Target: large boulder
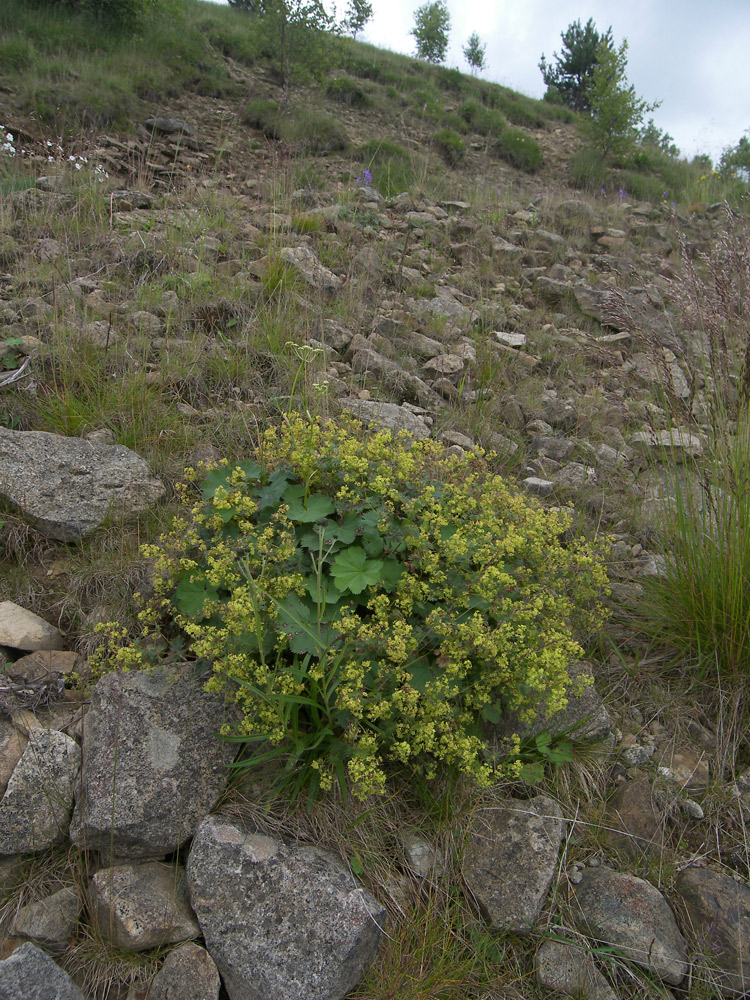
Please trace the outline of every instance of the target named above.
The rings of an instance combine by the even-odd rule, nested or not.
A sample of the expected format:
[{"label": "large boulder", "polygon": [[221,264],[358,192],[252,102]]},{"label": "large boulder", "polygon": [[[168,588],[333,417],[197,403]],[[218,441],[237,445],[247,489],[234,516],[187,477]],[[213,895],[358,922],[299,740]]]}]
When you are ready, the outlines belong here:
[{"label": "large boulder", "polygon": [[191,901],[198,918],[209,953],[217,965],[231,1000],[266,1000],[269,996],[290,1000],[340,1000],[356,986],[380,941],[386,913],[376,900],[358,885],[348,868],[334,856],[315,847],[286,843],[269,836],[248,831],[235,819],[214,814],[204,820],[194,838],[187,865]]},{"label": "large boulder", "polygon": [[78,541],[90,534],[109,516],[128,516],[145,510],[162,496],[165,488],[161,481],[152,476],[145,461],[125,446],[97,444],[87,440],[34,431],[21,432],[0,428],[0,495],[18,506],[25,516],[34,519],[36,529],[63,542]]},{"label": "large boulder", "polygon": [[90,709],[84,720],[83,761],[80,788],[71,825],[71,837],[75,844],[114,853],[118,858],[161,858],[188,840],[224,790],[235,746],[220,739],[219,732],[230,710],[220,697],[206,693],[201,680],[193,676],[191,667],[108,674],[92,690]]}]

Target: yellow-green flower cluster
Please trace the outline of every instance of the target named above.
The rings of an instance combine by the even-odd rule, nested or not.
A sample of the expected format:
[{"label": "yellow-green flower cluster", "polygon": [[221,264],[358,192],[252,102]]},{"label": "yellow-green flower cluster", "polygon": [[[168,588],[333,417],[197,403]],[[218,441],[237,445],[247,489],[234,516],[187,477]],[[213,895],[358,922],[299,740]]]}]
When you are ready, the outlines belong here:
[{"label": "yellow-green flower cluster", "polygon": [[[191,652],[212,662],[215,688],[230,685],[244,713],[241,733],[293,751],[317,727],[326,734],[309,758],[320,789],[330,787],[336,761],[342,764],[356,794],[383,792],[389,763],[416,768],[431,777],[442,764],[455,767],[486,783],[491,777],[478,727],[480,717],[511,707],[530,718],[543,700],[549,712],[565,705],[569,665],[582,654],[577,636],[600,625],[604,613],[596,600],[607,584],[596,545],[561,540],[571,527],[565,514],[544,511],[490,472],[482,456],[448,457],[436,442],[409,443],[385,431],[369,435],[356,423],[321,425],[295,416],[264,434],[258,455],[260,473],[226,469],[225,481],[197,503],[189,489],[184,493],[185,512],[151,553],[156,569],[156,599],[161,614],[173,593],[199,593],[194,613],[172,602],[172,617],[188,637]],[[311,495],[328,498],[334,511],[316,523],[295,523],[289,503],[279,499],[271,515],[259,517],[261,491],[279,469]],[[351,548],[377,541],[368,584],[339,590],[335,559],[346,547],[335,541],[323,546],[323,521],[333,530],[355,523],[358,537]],[[288,615],[299,606],[312,616],[300,628],[316,640],[305,655],[293,650],[296,633]],[[320,531],[319,556],[311,555],[304,534]]]}]

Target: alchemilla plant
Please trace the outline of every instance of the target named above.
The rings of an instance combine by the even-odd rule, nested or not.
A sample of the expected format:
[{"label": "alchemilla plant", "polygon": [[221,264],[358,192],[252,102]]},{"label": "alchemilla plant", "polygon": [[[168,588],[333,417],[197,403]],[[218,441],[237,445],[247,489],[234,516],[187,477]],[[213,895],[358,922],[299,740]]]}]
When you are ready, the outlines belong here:
[{"label": "alchemilla plant", "polygon": [[[145,637],[169,621],[183,631],[190,654],[211,664],[211,688],[227,690],[242,708],[242,722],[230,737],[247,744],[246,765],[277,757],[285,763],[279,771],[294,795],[328,790],[337,781],[360,797],[383,792],[390,767],[409,767],[430,778],[445,764],[488,784],[493,773],[480,732],[481,723],[497,721],[507,707],[532,717],[542,699],[551,711],[564,705],[570,664],[583,654],[577,636],[600,626],[604,614],[596,598],[607,583],[596,544],[563,541],[570,528],[568,515],[536,506],[491,472],[483,456],[447,457],[442,446],[430,440],[413,443],[385,432],[367,435],[359,424],[317,424],[294,415],[265,433],[256,460],[212,469],[199,486],[185,485],[184,510],[158,545],[147,550],[156,563],[156,595],[143,614]],[[112,666],[143,663],[144,653],[138,644],[115,651]]]}]

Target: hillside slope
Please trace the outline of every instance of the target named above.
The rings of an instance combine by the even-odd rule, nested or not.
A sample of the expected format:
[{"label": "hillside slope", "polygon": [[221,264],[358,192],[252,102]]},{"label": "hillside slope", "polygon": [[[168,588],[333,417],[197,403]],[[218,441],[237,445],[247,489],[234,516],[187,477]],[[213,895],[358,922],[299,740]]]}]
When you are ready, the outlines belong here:
[{"label": "hillside slope", "polygon": [[[747,319],[733,290],[746,278],[747,236],[742,218],[707,200],[688,211],[667,201],[638,202],[613,177],[595,196],[569,186],[570,162],[580,145],[574,121],[507,90],[365,47],[351,47],[321,80],[297,84],[286,109],[274,69],[255,52],[240,60],[237,23],[197,7],[212,58],[180,92],[122,98],[134,116],[96,115],[71,67],[61,74],[78,95],[74,111],[44,120],[23,65],[2,80],[0,119],[8,136],[0,156],[0,457],[0,595],[55,625],[84,682],[13,679],[22,648],[4,638],[1,747],[16,746],[6,781],[37,722],[80,740],[88,658],[101,643],[100,622],[119,621],[123,643],[139,634],[137,591],[148,588],[152,570],[139,545],[155,541],[175,512],[183,469],[203,461],[247,462],[265,429],[297,410],[317,421],[346,414],[441,442],[461,460],[478,447],[531,503],[571,511],[571,538],[608,536],[609,620],[598,634],[580,636],[594,687],[572,692],[568,713],[543,721],[523,748],[539,779],[536,789],[505,776],[484,793],[455,779],[392,786],[392,796],[360,803],[331,794],[309,813],[276,801],[264,812],[252,785],[225,797],[223,807],[265,832],[326,847],[340,855],[388,913],[388,935],[351,998],[549,997],[562,988],[588,996],[655,997],[715,997],[747,969],[749,756],[741,662],[733,679],[702,668],[678,642],[647,640],[646,587],[669,566],[665,512],[702,490],[702,454],[728,465],[720,421],[741,439]],[[534,894],[540,860],[516,862],[491,816],[534,798],[529,810],[561,810],[547,881],[529,927],[503,923],[468,861],[467,828],[494,842],[498,854],[476,863],[481,871],[500,870],[518,897]],[[40,452],[18,445],[20,432],[48,432],[90,449],[122,444],[145,461],[128,492],[106,474],[96,508],[71,458],[39,515]],[[88,914],[61,948],[61,961],[90,997],[143,996],[164,952],[136,959],[97,938]],[[79,891],[98,860],[67,842],[4,868],[3,957],[25,936],[13,922],[19,908],[63,886]],[[584,945],[586,966],[561,987],[559,937]],[[594,899],[611,891],[614,911],[637,897],[628,929],[594,913]],[[714,911],[682,872],[715,874]],[[657,936],[668,957],[660,964],[639,949]],[[662,935],[661,906],[680,928]],[[179,661],[185,648],[175,645],[163,657]],[[646,879],[658,897],[637,895]],[[711,919],[722,949],[712,950]]]}]

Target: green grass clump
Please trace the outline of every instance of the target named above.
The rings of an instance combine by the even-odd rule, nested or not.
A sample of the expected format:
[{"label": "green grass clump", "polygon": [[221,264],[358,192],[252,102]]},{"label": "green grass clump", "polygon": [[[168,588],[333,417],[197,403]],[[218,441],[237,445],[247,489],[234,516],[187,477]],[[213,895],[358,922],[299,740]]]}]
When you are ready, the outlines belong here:
[{"label": "green grass clump", "polygon": [[319,216],[306,213],[292,214],[291,221],[291,227],[293,231],[304,234],[315,234],[325,231],[325,224],[323,219]]},{"label": "green grass clump", "polygon": [[494,142],[491,147],[491,152],[496,156],[508,162],[515,167],[530,173],[537,171],[542,165],[542,152],[537,142],[525,132],[519,129],[508,127]]},{"label": "green grass clump", "polygon": [[[247,767],[273,758],[281,763],[280,778],[293,798],[304,789],[314,796],[338,783],[345,795],[349,784],[357,797],[384,792],[388,772],[403,767],[430,779],[444,766],[487,785],[493,775],[478,728],[480,720],[496,722],[507,707],[532,717],[543,701],[551,711],[562,706],[569,680],[568,666],[582,655],[575,629],[598,627],[604,614],[594,601],[607,580],[594,546],[582,541],[559,541],[569,528],[568,516],[533,506],[475,456],[460,460],[446,456],[437,441],[409,442],[386,431],[368,437],[356,422],[343,427],[290,416],[279,429],[268,429],[253,460],[214,469],[200,486],[201,500],[186,490],[185,507],[168,535],[148,551],[156,560],[155,599],[145,617],[155,625],[167,614],[183,634],[191,653],[212,663],[212,688],[232,690],[245,715],[235,740],[264,750],[246,758]],[[138,644],[122,649],[117,641],[112,666],[144,663]]]},{"label": "green grass clump", "polygon": [[465,145],[463,140],[457,132],[450,128],[443,128],[433,136],[433,144],[440,154],[443,159],[448,165],[453,166],[457,165],[464,159],[465,151]]},{"label": "green grass clump", "polygon": [[328,97],[338,102],[351,107],[361,108],[370,106],[373,102],[357,82],[348,77],[339,76],[329,80],[325,89]]},{"label": "green grass clump", "polygon": [[665,500],[662,526],[666,572],[658,577],[645,580],[646,598],[643,605],[644,631],[653,639],[678,651],[681,659],[696,667],[702,676],[734,685],[747,684],[750,673],[750,472],[750,413],[744,413],[734,434],[724,436],[715,445],[707,461],[700,465],[691,463],[682,475],[678,467],[669,466],[665,491],[673,500]]},{"label": "green grass clump", "polygon": [[487,108],[475,100],[470,100],[463,103],[458,109],[458,114],[473,131],[481,135],[498,136],[507,128],[507,121],[499,110]]},{"label": "green grass clump", "polygon": [[384,197],[392,197],[412,188],[417,178],[417,158],[399,144],[385,140],[369,140],[360,151],[360,157],[365,167],[369,169],[373,178],[373,184]]},{"label": "green grass clump", "polygon": [[290,145],[296,145],[301,153],[327,153],[347,149],[348,139],[342,126],[331,116],[324,112],[314,109],[303,108],[283,109],[273,101],[266,99],[256,99],[247,103],[240,114],[243,123],[261,130],[267,139],[280,140]]}]

